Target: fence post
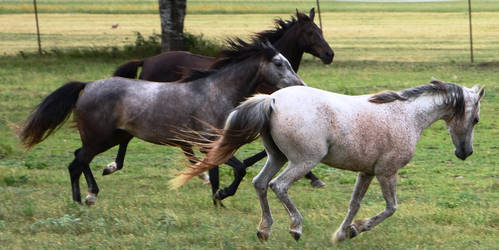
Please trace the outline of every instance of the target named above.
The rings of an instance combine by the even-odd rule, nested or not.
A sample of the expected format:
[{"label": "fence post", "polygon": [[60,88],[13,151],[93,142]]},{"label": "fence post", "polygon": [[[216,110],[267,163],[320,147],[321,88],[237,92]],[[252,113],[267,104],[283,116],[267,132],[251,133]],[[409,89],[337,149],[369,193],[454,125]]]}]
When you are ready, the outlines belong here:
[{"label": "fence post", "polygon": [[472,65],[474,61],[473,50],[473,46],[472,31],[472,27],[471,6],[471,0],[468,0],[468,5],[469,19],[469,23],[470,41],[470,58]]},{"label": "fence post", "polygon": [[319,17],[320,27],[321,31],[323,27],[322,26],[321,12],[319,2],[319,0],[316,0],[318,11]]},{"label": "fence post", "polygon": [[35,14],[36,24],[37,33],[38,45],[38,50],[40,55],[42,54],[41,43],[39,28],[38,15],[36,1],[37,0],[33,0]]}]

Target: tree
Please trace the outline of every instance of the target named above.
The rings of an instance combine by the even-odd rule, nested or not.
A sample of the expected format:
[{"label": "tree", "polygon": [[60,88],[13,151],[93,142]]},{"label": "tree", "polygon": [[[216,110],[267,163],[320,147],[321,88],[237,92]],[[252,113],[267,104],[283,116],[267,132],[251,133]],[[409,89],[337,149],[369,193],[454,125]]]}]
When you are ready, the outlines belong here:
[{"label": "tree", "polygon": [[161,47],[162,51],[175,50],[183,50],[183,32],[184,20],[186,12],[186,0],[158,0],[161,24],[161,39],[162,37]]}]

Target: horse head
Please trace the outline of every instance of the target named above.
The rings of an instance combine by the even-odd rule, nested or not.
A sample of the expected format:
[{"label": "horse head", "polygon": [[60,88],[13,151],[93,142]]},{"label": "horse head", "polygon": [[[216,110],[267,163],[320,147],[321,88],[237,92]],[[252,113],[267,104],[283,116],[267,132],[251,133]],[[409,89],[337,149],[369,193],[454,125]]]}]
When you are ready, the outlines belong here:
[{"label": "horse head", "polygon": [[281,54],[268,42],[261,43],[261,45],[264,48],[263,53],[264,58],[263,62],[260,67],[260,75],[263,80],[273,86],[279,89],[282,88],[295,85],[306,85],[298,75],[296,74],[288,60]]},{"label": "horse head", "polygon": [[479,122],[480,110],[480,101],[484,94],[484,88],[479,89],[478,84],[471,89],[463,88],[464,108],[464,113],[460,114],[456,114],[451,116],[445,120],[451,136],[455,149],[454,153],[459,159],[464,160],[473,153],[474,126]]},{"label": "horse head", "polygon": [[321,59],[324,64],[329,64],[333,61],[334,55],[333,51],[329,45],[324,39],[322,30],[314,23],[315,12],[313,7],[310,11],[309,17],[305,13],[296,12],[298,21],[297,22],[297,31],[299,39],[298,43],[301,48],[307,53],[309,53]]}]

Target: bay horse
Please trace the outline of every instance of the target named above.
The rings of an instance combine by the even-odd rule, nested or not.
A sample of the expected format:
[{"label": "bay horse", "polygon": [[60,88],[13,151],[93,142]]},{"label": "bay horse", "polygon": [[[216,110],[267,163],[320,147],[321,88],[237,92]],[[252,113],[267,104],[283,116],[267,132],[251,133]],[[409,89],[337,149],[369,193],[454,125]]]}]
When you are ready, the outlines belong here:
[{"label": "bay horse", "polygon": [[[309,53],[316,57],[320,58],[324,64],[329,64],[333,61],[334,53],[328,44],[324,39],[322,31],[314,22],[315,11],[313,7],[309,12],[309,16],[303,13],[296,11],[296,16],[287,21],[280,19],[275,20],[275,29],[267,30],[255,34],[251,39],[255,42],[262,42],[268,40],[283,56],[287,58],[295,72],[298,72],[301,60],[304,53]],[[139,67],[143,67],[138,79],[160,82],[170,82],[180,80],[184,69],[210,69],[220,58],[216,58],[193,54],[183,51],[171,51],[140,60],[132,60],[118,67],[113,75],[130,78],[136,78]],[[235,156],[226,163],[234,169],[234,181],[230,186],[224,189],[220,189],[216,194],[216,198],[221,200],[229,196],[234,195],[239,185],[246,173],[246,168],[254,164],[266,156],[265,150],[241,162]],[[103,175],[111,174],[117,170],[122,169],[127,144],[121,145],[117,156],[115,162],[110,163],[103,171]],[[262,81],[257,88],[257,92],[270,94],[276,90],[276,89]],[[325,186],[323,182],[310,172],[306,176],[311,182],[312,186],[317,187]],[[216,176],[211,183],[218,189],[219,181]],[[192,155],[194,152],[185,152],[186,155]]]},{"label": "bay horse", "polygon": [[[288,212],[291,220],[290,232],[296,241],[300,238],[302,231],[302,216],[289,197],[288,190],[291,184],[302,177],[316,165],[321,162],[335,168],[359,172],[351,199],[347,216],[332,238],[335,243],[352,238],[365,231],[370,230],[395,212],[397,208],[396,193],[397,171],[411,160],[420,136],[425,129],[438,120],[444,120],[449,130],[455,149],[454,153],[459,159],[464,160],[473,153],[473,128],[479,121],[480,101],[485,91],[477,86],[470,89],[451,83],[434,80],[430,83],[397,92],[388,91],[372,95],[348,96],[307,87],[291,87],[280,90],[270,95],[258,95],[249,99],[236,108],[229,116],[221,136],[210,145],[211,149],[203,160],[199,162],[171,181],[172,187],[177,187],[195,175],[225,161],[241,146],[255,139],[260,135],[266,150],[269,155],[265,166],[253,181],[261,206],[262,216],[257,233],[260,240],[267,240],[270,234],[273,221],[267,199],[267,189],[269,185]],[[374,176],[378,179],[386,205],[385,210],[374,217],[352,221],[360,207],[361,201]],[[288,160],[288,167],[277,177],[270,181]]]},{"label": "bay horse", "polygon": [[[75,158],[69,166],[73,200],[81,204],[79,181],[82,171],[85,176],[89,193],[85,200],[86,205],[95,204],[99,189],[90,169],[89,164],[95,156],[115,146],[128,143],[134,136],[151,143],[178,146],[185,150],[192,150],[192,145],[184,143],[183,131],[190,130],[210,132],[213,128],[222,128],[226,117],[240,102],[255,93],[256,84],[263,80],[277,88],[305,84],[296,74],[287,60],[269,43],[260,43],[248,44],[241,40],[233,40],[228,49],[223,51],[225,58],[217,62],[212,71],[195,71],[186,83],[160,83],[117,77],[91,82],[69,82],[53,92],[42,101],[27,119],[20,135],[21,142],[29,149],[42,141],[59,127],[73,111],[76,126],[80,133],[82,146],[74,152]],[[193,136],[187,136],[189,140]]]}]

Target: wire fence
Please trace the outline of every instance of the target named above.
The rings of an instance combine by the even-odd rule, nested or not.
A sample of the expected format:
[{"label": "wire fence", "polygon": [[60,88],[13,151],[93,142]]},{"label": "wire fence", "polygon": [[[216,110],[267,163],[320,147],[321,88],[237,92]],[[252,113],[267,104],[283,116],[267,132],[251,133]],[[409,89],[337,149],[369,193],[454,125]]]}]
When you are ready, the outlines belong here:
[{"label": "wire fence", "polygon": [[[343,54],[350,60],[411,61],[436,61],[440,60],[465,62],[470,60],[470,35],[468,1],[449,2],[397,3],[320,1],[322,23],[325,38],[338,53]],[[145,37],[160,33],[160,22],[156,1],[127,1],[111,0],[102,2],[61,0],[38,0],[40,38],[43,50],[78,48],[121,47],[136,42],[138,32]],[[232,36],[249,37],[252,33],[273,27],[272,20],[277,17],[289,19],[297,7],[306,14],[310,8],[317,8],[318,0],[304,1],[237,1],[224,2],[220,1],[188,1],[185,31],[202,36],[217,43],[222,43],[225,37]],[[36,31],[36,25],[33,2],[21,0],[22,4],[12,5],[7,0],[0,10],[0,37],[1,55],[11,55],[21,52],[32,52],[38,50]],[[474,57],[479,62],[499,60],[499,40],[497,27],[499,27],[499,2],[489,2],[488,8],[484,8],[484,1],[473,2],[473,13]],[[316,22],[319,26],[319,18]]]}]

